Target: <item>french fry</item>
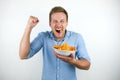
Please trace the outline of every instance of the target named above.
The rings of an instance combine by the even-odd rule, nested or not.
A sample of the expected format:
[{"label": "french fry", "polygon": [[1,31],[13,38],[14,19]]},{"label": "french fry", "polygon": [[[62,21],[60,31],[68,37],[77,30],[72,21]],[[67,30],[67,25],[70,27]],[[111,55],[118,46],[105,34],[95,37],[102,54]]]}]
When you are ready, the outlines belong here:
[{"label": "french fry", "polygon": [[59,50],[64,50],[75,51],[77,49],[73,46],[70,46],[66,43],[62,43],[64,44],[60,46],[56,45],[53,47]]},{"label": "french fry", "polygon": [[57,45],[55,45],[54,48],[59,49],[61,48]]},{"label": "french fry", "polygon": [[62,32],[62,29],[59,31]]}]

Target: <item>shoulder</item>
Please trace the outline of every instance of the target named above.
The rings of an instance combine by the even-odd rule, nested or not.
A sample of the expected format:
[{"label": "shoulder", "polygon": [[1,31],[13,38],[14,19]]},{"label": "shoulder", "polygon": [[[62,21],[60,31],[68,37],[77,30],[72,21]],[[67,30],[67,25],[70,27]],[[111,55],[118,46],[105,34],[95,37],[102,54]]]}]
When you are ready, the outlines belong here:
[{"label": "shoulder", "polygon": [[47,37],[51,35],[49,34],[52,32],[48,31],[44,31],[46,32],[39,32],[38,35],[39,36]]},{"label": "shoulder", "polygon": [[67,31],[70,36],[73,37],[78,37],[76,38],[81,37],[83,36],[79,33],[72,31]]},{"label": "shoulder", "polygon": [[76,43],[83,42],[84,42],[83,36],[79,33],[71,31],[68,31],[69,35],[69,37],[72,41],[74,39]]}]

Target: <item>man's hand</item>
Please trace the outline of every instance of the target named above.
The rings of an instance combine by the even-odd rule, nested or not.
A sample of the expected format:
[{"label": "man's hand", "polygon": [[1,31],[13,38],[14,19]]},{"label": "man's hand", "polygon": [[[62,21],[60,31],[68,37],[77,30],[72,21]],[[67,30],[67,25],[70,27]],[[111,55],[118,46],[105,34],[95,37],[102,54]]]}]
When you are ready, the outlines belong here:
[{"label": "man's hand", "polygon": [[27,25],[27,27],[31,29],[36,26],[39,21],[37,17],[31,16],[30,15]]},{"label": "man's hand", "polygon": [[68,55],[70,56],[65,56],[61,55],[54,51],[56,57],[70,64],[71,64],[80,69],[87,70],[90,68],[90,62],[88,60],[84,59],[78,60],[74,58],[73,54]]},{"label": "man's hand", "polygon": [[74,58],[73,54],[71,54],[68,56],[61,55],[55,52],[54,52],[56,57],[66,62],[71,63],[71,62]]}]

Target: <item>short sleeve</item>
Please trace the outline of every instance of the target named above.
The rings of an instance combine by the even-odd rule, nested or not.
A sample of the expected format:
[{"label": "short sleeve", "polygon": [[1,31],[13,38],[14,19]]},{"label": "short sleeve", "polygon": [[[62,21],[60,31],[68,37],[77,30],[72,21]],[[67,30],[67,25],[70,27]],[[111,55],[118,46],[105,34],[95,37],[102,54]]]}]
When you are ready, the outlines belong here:
[{"label": "short sleeve", "polygon": [[30,47],[29,55],[26,57],[28,58],[32,57],[34,55],[42,48],[44,39],[44,33],[42,32],[40,33],[39,33],[35,39],[31,42]]},{"label": "short sleeve", "polygon": [[76,54],[75,54],[78,59],[80,60],[81,59],[85,59],[89,61],[90,63],[90,58],[87,51],[83,38],[80,34],[78,34],[77,39],[76,43],[77,41],[77,49]]}]

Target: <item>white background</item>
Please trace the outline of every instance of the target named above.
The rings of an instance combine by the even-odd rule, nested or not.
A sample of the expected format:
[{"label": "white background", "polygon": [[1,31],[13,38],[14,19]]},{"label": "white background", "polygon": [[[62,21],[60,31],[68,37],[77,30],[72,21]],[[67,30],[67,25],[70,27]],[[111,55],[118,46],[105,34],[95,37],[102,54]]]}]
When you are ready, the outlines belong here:
[{"label": "white background", "polygon": [[120,49],[120,1],[118,0],[0,0],[0,80],[41,80],[42,64],[42,53],[41,51],[33,57],[31,59],[25,60],[20,60],[19,57],[19,44],[22,36],[29,16],[31,15],[35,16],[39,18],[40,22],[33,30],[31,36],[31,41],[36,36],[38,32],[43,31],[50,30],[48,18],[50,9],[55,6],[61,6],[65,8],[68,11],[69,15],[69,24],[67,28],[69,30],[71,30],[80,33],[83,37],[85,41],[87,49],[91,58],[91,67],[89,71],[81,70],[77,69],[77,76],[78,80],[120,80]]}]

